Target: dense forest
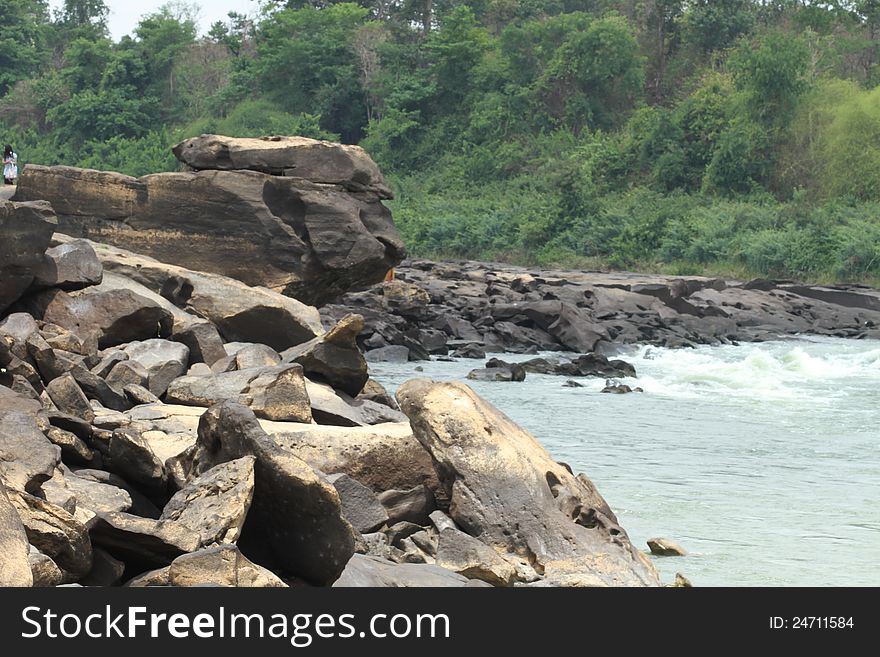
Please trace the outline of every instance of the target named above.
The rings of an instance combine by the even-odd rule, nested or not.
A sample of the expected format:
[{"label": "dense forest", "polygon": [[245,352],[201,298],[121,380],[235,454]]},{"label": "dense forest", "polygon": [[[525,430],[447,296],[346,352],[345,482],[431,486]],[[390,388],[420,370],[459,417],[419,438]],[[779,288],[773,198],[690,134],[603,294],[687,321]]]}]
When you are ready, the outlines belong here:
[{"label": "dense forest", "polygon": [[698,273],[876,282],[880,276],[880,0],[643,0],[396,0],[255,2],[249,15],[232,14],[199,36],[191,4],[173,2],[142,19],[132,35],[115,42],[107,35],[108,8],[102,0],[66,0],[61,10],[51,13],[45,0],[3,0],[0,10],[0,141],[14,143],[22,163],[61,164],[116,170],[135,175],[176,168],[168,147],[181,138],[210,131],[236,136],[296,134],[360,144],[379,162],[397,193],[394,215],[414,255],[477,258],[555,265],[641,269],[680,274]]}]

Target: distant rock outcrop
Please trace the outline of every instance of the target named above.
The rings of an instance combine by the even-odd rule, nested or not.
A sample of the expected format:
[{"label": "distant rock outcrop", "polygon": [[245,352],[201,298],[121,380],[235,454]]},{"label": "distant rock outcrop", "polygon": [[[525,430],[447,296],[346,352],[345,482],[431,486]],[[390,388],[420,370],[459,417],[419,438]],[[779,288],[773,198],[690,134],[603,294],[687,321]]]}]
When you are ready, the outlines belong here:
[{"label": "distant rock outcrop", "polygon": [[226,275],[253,286],[263,286],[318,306],[341,294],[379,282],[405,256],[404,245],[382,200],[392,196],[375,164],[361,148],[296,137],[240,139],[205,134],[175,146],[174,152],[190,172],[151,174],[138,179],[115,173],[74,168],[29,165],[23,169],[15,197],[17,201],[46,200],[55,208],[62,232],[119,246],[189,269]]}]

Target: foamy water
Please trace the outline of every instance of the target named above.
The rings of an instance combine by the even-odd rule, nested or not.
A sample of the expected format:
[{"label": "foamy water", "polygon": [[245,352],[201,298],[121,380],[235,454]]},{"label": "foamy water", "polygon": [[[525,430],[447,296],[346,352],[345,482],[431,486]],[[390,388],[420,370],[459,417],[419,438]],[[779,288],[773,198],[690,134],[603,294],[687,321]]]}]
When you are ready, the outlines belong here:
[{"label": "foamy water", "polygon": [[[604,379],[576,379],[585,388],[563,388],[565,377],[529,374],[525,383],[468,382],[477,391],[534,434],[556,458],[591,476],[638,547],[645,548],[645,539],[658,535],[676,540],[690,551],[689,557],[654,559],[665,581],[680,571],[699,585],[880,585],[880,410],[880,343],[874,341],[806,339],[677,351],[653,347],[635,348],[621,357],[634,364],[640,376],[620,381],[645,389],[644,394],[600,395]],[[480,361],[462,360],[450,363],[371,364],[376,378],[393,389],[408,378],[463,379]],[[508,360],[526,360],[528,356],[498,355]]]}]

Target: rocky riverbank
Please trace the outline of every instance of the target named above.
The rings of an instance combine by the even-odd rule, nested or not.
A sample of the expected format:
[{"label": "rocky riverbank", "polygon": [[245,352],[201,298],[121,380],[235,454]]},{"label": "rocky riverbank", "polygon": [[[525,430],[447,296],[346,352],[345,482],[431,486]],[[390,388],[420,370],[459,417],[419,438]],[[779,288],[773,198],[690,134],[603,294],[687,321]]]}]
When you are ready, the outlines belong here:
[{"label": "rocky riverbank", "polygon": [[880,291],[862,286],[814,286],[779,280],[736,281],[701,277],[667,277],[636,274],[541,270],[477,262],[437,262],[414,260],[397,268],[395,281],[343,296],[340,300],[321,309],[324,317],[339,317],[354,311],[366,317],[366,327],[358,339],[369,360],[413,360],[447,356],[483,359],[487,352],[535,353],[541,351],[561,351],[612,356],[624,345],[645,344],[672,347],[763,341],[807,334],[852,338],[880,338]]},{"label": "rocky riverbank", "polygon": [[[172,174],[168,181],[134,181],[130,199],[119,197],[122,214],[98,217],[87,203],[34,184],[38,177],[89,179],[94,203],[101,185],[118,190],[119,181],[92,172],[25,169],[18,198],[52,196],[51,201],[0,202],[0,586],[170,586],[654,586],[661,583],[648,557],[633,546],[605,501],[587,477],[555,461],[533,437],[463,385],[417,380],[401,386],[396,400],[372,379],[360,343],[376,349],[376,315],[343,312],[340,305],[317,308],[280,292],[316,299],[368,285],[380,269],[396,262],[402,254],[363,206],[351,211],[365,229],[353,246],[346,222],[303,199],[354,194],[346,203],[378,203],[383,192],[364,163],[361,151],[304,141],[255,144],[208,137],[177,152],[196,172]],[[296,278],[265,288],[217,272],[241,273],[243,262],[217,263],[206,272],[188,267],[185,234],[173,252],[169,233],[180,212],[156,229],[143,222],[161,220],[154,191],[169,204],[165,182],[204,192],[190,205],[186,225],[205,233],[216,214],[216,179],[232,175],[244,198],[259,189],[266,209],[255,243],[288,227],[315,261],[323,259],[322,243],[353,247],[331,267],[290,267]],[[72,238],[58,228],[78,224],[112,239],[117,245]],[[240,248],[252,204],[231,229],[230,253]],[[169,263],[128,249],[140,231],[147,252],[159,244]],[[386,291],[424,295],[398,283],[365,294],[384,301]],[[335,166],[311,168],[315,151]],[[383,244],[377,257],[355,245]],[[300,175],[295,184],[283,179],[293,169]],[[62,217],[55,214],[54,204],[68,203]],[[289,195],[270,195],[280,185]],[[216,226],[218,241],[228,224]]]}]

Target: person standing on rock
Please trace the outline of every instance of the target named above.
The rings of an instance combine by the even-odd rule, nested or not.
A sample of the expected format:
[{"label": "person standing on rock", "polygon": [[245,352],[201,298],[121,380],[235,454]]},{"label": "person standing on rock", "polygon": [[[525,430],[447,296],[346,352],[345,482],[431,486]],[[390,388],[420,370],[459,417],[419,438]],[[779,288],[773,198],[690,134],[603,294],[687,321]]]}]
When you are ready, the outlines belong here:
[{"label": "person standing on rock", "polygon": [[13,150],[11,145],[7,144],[4,149],[3,160],[3,175],[5,184],[11,185],[15,183],[18,174],[17,159],[17,155]]}]

